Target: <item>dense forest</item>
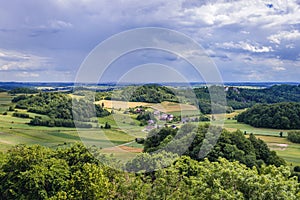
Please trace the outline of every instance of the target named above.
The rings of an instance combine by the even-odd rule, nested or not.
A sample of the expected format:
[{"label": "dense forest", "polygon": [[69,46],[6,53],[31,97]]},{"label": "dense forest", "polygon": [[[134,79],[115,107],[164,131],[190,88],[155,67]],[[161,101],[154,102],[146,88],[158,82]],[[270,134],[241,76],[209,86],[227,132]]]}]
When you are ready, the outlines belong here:
[{"label": "dense forest", "polygon": [[[228,87],[225,89],[227,102],[227,111],[230,111],[232,109],[241,109],[250,107],[258,103],[265,103],[270,104],[282,102],[300,102],[300,85],[297,86],[293,85],[275,85],[269,88],[261,89],[253,89],[232,87]],[[209,93],[209,89],[206,87],[202,87],[198,88],[195,88],[194,91],[199,102],[199,106],[202,112],[207,114],[211,112],[210,108],[211,106],[210,98]]]},{"label": "dense forest", "polygon": [[95,95],[95,99],[97,100],[106,99],[110,100],[110,99],[126,101],[135,102],[160,103],[164,101],[178,102],[178,100],[173,91],[167,87],[158,85],[156,84],[145,84],[147,85],[139,86],[128,86],[120,90],[116,90],[112,92],[99,92]]},{"label": "dense forest", "polygon": [[15,108],[26,109],[30,112],[40,114],[46,115],[50,118],[41,118],[37,117],[31,120],[30,125],[53,126],[59,126],[74,127],[73,118],[74,113],[77,121],[88,122],[90,118],[95,116],[100,117],[106,116],[110,114],[110,112],[98,105],[93,104],[92,101],[89,101],[83,98],[77,99],[79,100],[74,99],[76,106],[72,107],[72,98],[67,95],[68,94],[60,93],[43,92],[35,95],[19,95],[12,99],[12,102],[16,104]]},{"label": "dense forest", "polygon": [[[90,151],[97,152],[97,149],[87,149],[79,143],[70,147],[53,150],[38,145],[30,146],[19,145],[11,149],[0,164],[0,199],[12,200],[19,199],[133,199],[213,199],[217,200],[222,199],[300,199],[300,186],[295,177],[291,178],[290,168],[282,166],[278,168],[272,165],[268,166],[262,165],[259,170],[255,168],[249,168],[238,162],[231,162],[223,158],[218,158],[214,163],[206,159],[200,162],[192,159],[187,156],[177,157],[167,168],[161,168],[149,173],[145,172],[135,173],[124,172],[111,168],[107,164],[113,162],[112,158],[99,154],[98,159],[92,155]],[[151,163],[157,166],[166,160],[161,159]],[[136,157],[147,158],[151,155],[143,153]],[[158,153],[155,157],[161,157]]]},{"label": "dense forest", "polygon": [[20,87],[22,88],[15,88],[8,91],[9,93],[13,95],[18,94],[34,94],[39,92],[40,91],[34,88]]},{"label": "dense forest", "polygon": [[280,129],[300,129],[300,103],[292,103],[288,102],[286,103],[264,104],[258,104],[241,113],[237,117],[237,121],[246,123],[251,125],[255,127],[260,127]]},{"label": "dense forest", "polygon": [[[254,166],[259,167],[263,164],[279,166],[281,165],[285,165],[285,161],[277,156],[275,152],[270,150],[267,145],[262,140],[258,139],[252,134],[247,139],[241,131],[230,132],[226,130],[221,130],[217,127],[209,127],[209,124],[197,127],[186,123],[177,133],[177,129],[168,128],[164,128],[160,130],[152,130],[148,135],[144,142],[144,152],[152,152],[161,149],[165,149],[169,152],[178,153],[182,153],[196,160],[201,161],[206,154],[208,153],[206,157],[211,161],[217,161],[220,156],[231,161],[238,161],[250,167]],[[216,135],[219,131],[222,131],[215,145],[213,145]],[[202,153],[199,149],[203,147],[207,149],[202,149]],[[184,149],[188,146],[187,150]]]}]

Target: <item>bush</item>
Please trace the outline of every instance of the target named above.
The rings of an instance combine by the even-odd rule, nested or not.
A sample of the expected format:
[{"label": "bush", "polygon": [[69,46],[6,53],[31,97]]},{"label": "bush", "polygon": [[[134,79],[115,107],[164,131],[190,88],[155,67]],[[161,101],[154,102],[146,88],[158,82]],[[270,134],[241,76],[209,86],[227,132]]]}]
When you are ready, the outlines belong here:
[{"label": "bush", "polygon": [[8,110],[9,111],[14,111],[14,107],[12,106],[10,106]]},{"label": "bush", "polygon": [[107,122],[106,121],[104,128],[106,129],[110,129],[111,127],[111,125]]},{"label": "bush", "polygon": [[140,144],[144,144],[145,139],[143,138],[135,138],[136,143]]},{"label": "bush", "polygon": [[296,143],[300,143],[300,131],[291,131],[286,134],[288,134],[287,139],[292,142]]},{"label": "bush", "polygon": [[294,172],[300,172],[300,166],[295,166],[294,168]]},{"label": "bush", "polygon": [[13,117],[25,118],[29,118],[29,114],[23,113],[19,113],[15,112],[14,114],[13,112]]}]

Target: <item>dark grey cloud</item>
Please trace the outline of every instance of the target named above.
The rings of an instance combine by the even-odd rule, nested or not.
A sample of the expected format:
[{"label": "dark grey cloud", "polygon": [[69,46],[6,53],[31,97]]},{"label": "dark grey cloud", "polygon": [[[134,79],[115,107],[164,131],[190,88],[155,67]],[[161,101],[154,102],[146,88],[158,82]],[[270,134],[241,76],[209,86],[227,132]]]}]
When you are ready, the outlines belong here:
[{"label": "dark grey cloud", "polygon": [[[80,64],[92,49],[98,44],[112,35],[126,30],[148,26],[155,26],[173,29],[179,31],[196,40],[207,52],[217,64],[225,80],[235,81],[240,80],[260,80],[264,78],[268,80],[281,79],[299,81],[295,73],[299,73],[300,33],[300,8],[298,0],[272,0],[267,2],[263,0],[246,1],[240,0],[188,0],[166,1],[158,0],[146,1],[134,0],[130,1],[86,0],[46,0],[42,1],[30,0],[25,1],[19,0],[12,0],[2,3],[0,10],[0,53],[5,54],[0,57],[0,68],[5,75],[0,77],[3,80],[37,80],[72,81]],[[153,53],[154,57],[149,54],[148,58],[143,61],[139,59],[140,63],[134,61],[134,65],[143,64],[152,60],[164,64],[173,64],[177,62],[185,66],[184,64],[178,61],[176,56],[172,56],[162,53]],[[166,41],[176,43],[181,41],[166,37]],[[8,69],[21,72],[19,76],[10,73]],[[25,60],[19,55],[29,55]],[[132,64],[129,58],[123,61]],[[271,77],[263,77],[262,74],[267,74]]]}]

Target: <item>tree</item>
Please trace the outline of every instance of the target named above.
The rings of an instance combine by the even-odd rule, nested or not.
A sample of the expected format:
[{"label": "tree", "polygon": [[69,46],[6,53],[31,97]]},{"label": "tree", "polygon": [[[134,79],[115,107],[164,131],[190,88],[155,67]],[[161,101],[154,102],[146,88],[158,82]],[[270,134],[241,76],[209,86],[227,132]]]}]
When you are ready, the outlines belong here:
[{"label": "tree", "polygon": [[105,124],[104,128],[106,129],[110,129],[111,127],[111,125],[107,122],[105,122]]},{"label": "tree", "polygon": [[283,133],[282,130],[279,134],[280,137],[283,137]]},{"label": "tree", "polygon": [[68,147],[54,150],[36,145],[31,146],[19,145],[10,150],[0,164],[0,199],[99,199],[199,199],[300,199],[300,186],[296,178],[291,176],[289,167],[279,167],[262,165],[259,170],[255,167],[250,168],[236,161],[231,162],[224,158],[219,158],[213,162],[207,159],[197,161],[187,156],[180,156],[165,152],[150,155],[146,153],[139,154],[125,165],[126,169],[137,173],[122,172],[108,166],[118,165],[118,163],[109,157],[101,154],[97,148],[86,149],[82,144],[77,143]]}]

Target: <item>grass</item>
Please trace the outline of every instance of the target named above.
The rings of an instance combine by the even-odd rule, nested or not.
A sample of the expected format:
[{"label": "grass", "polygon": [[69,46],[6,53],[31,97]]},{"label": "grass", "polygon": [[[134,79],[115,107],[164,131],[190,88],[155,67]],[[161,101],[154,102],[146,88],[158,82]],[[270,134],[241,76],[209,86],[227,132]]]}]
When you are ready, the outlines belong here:
[{"label": "grass", "polygon": [[[9,112],[8,115],[2,115],[0,119],[0,151],[6,151],[14,145],[21,144],[39,144],[45,146],[52,147],[56,146],[60,144],[68,143],[72,143],[82,141],[87,145],[95,145],[99,147],[108,147],[126,143],[130,141],[134,140],[134,136],[128,134],[122,130],[114,127],[108,130],[96,129],[82,129],[78,132],[75,128],[55,127],[31,126],[27,124],[31,119],[16,118],[11,116],[12,112]],[[107,117],[106,119],[102,119],[116,125],[116,123],[114,123],[112,118]],[[31,117],[34,117],[36,114],[29,113]],[[23,110],[22,112],[27,112]]]},{"label": "grass", "polygon": [[182,112],[193,111],[197,111],[199,112],[197,108],[196,107],[192,105],[184,104],[177,103],[164,101],[164,102],[158,104],[154,104],[150,107],[161,112],[169,113],[176,112]]},{"label": "grass", "polygon": [[[56,147],[63,144],[68,144],[82,141],[85,145],[95,145],[99,147],[105,148],[126,143],[134,140],[135,137],[141,133],[141,127],[138,126],[138,122],[130,117],[124,118],[126,116],[122,114],[114,115],[99,119],[99,122],[104,125],[106,121],[112,125],[112,129],[104,130],[99,128],[87,129],[80,129],[78,132],[76,128],[57,127],[31,126],[27,124],[31,119],[27,119],[14,117],[12,115],[14,111],[12,112],[6,112],[9,114],[0,116],[0,151],[2,152],[6,151],[13,146],[19,144],[29,144],[27,145],[38,144],[50,147]],[[11,103],[11,97],[6,93],[0,93],[0,110],[6,111]],[[30,118],[34,118],[36,116],[41,116],[46,118],[48,116],[27,112],[26,110],[16,109],[19,113],[29,113]],[[121,126],[115,122],[122,120]],[[131,134],[127,134],[128,131]]]},{"label": "grass", "polygon": [[195,110],[184,110],[180,111],[174,111],[169,113],[172,114],[175,116],[184,116],[182,117],[189,116],[199,116],[200,112],[201,111]]},{"label": "grass", "polygon": [[6,111],[7,111],[7,108],[8,110],[10,103],[11,105],[11,101],[12,97],[6,92],[1,92],[0,95],[0,114]]},{"label": "grass", "polygon": [[[292,164],[292,166],[300,165],[300,144],[293,143],[288,140],[284,137],[278,137],[262,135],[256,135],[256,137],[261,139],[262,140],[267,143],[270,149],[276,151],[277,154],[288,162],[288,164]],[[279,146],[283,144],[287,146]]]},{"label": "grass", "polygon": [[259,128],[253,127],[247,124],[237,122],[236,120],[225,120],[224,127],[225,128],[231,131],[237,130],[238,129],[244,132],[245,130],[247,133],[251,133],[261,135],[275,136],[279,136],[279,133],[282,132],[283,132],[283,136],[287,136],[287,132],[291,130],[279,129]]},{"label": "grass", "polygon": [[143,127],[139,126],[140,122],[139,121],[135,119],[135,115],[122,114],[121,112],[117,112],[116,110],[116,113],[112,115],[111,115],[101,118],[98,119],[100,125],[104,126],[106,122],[112,126],[112,128],[114,128],[117,130],[122,131],[132,136],[133,137],[145,137],[145,132],[142,131]]}]

